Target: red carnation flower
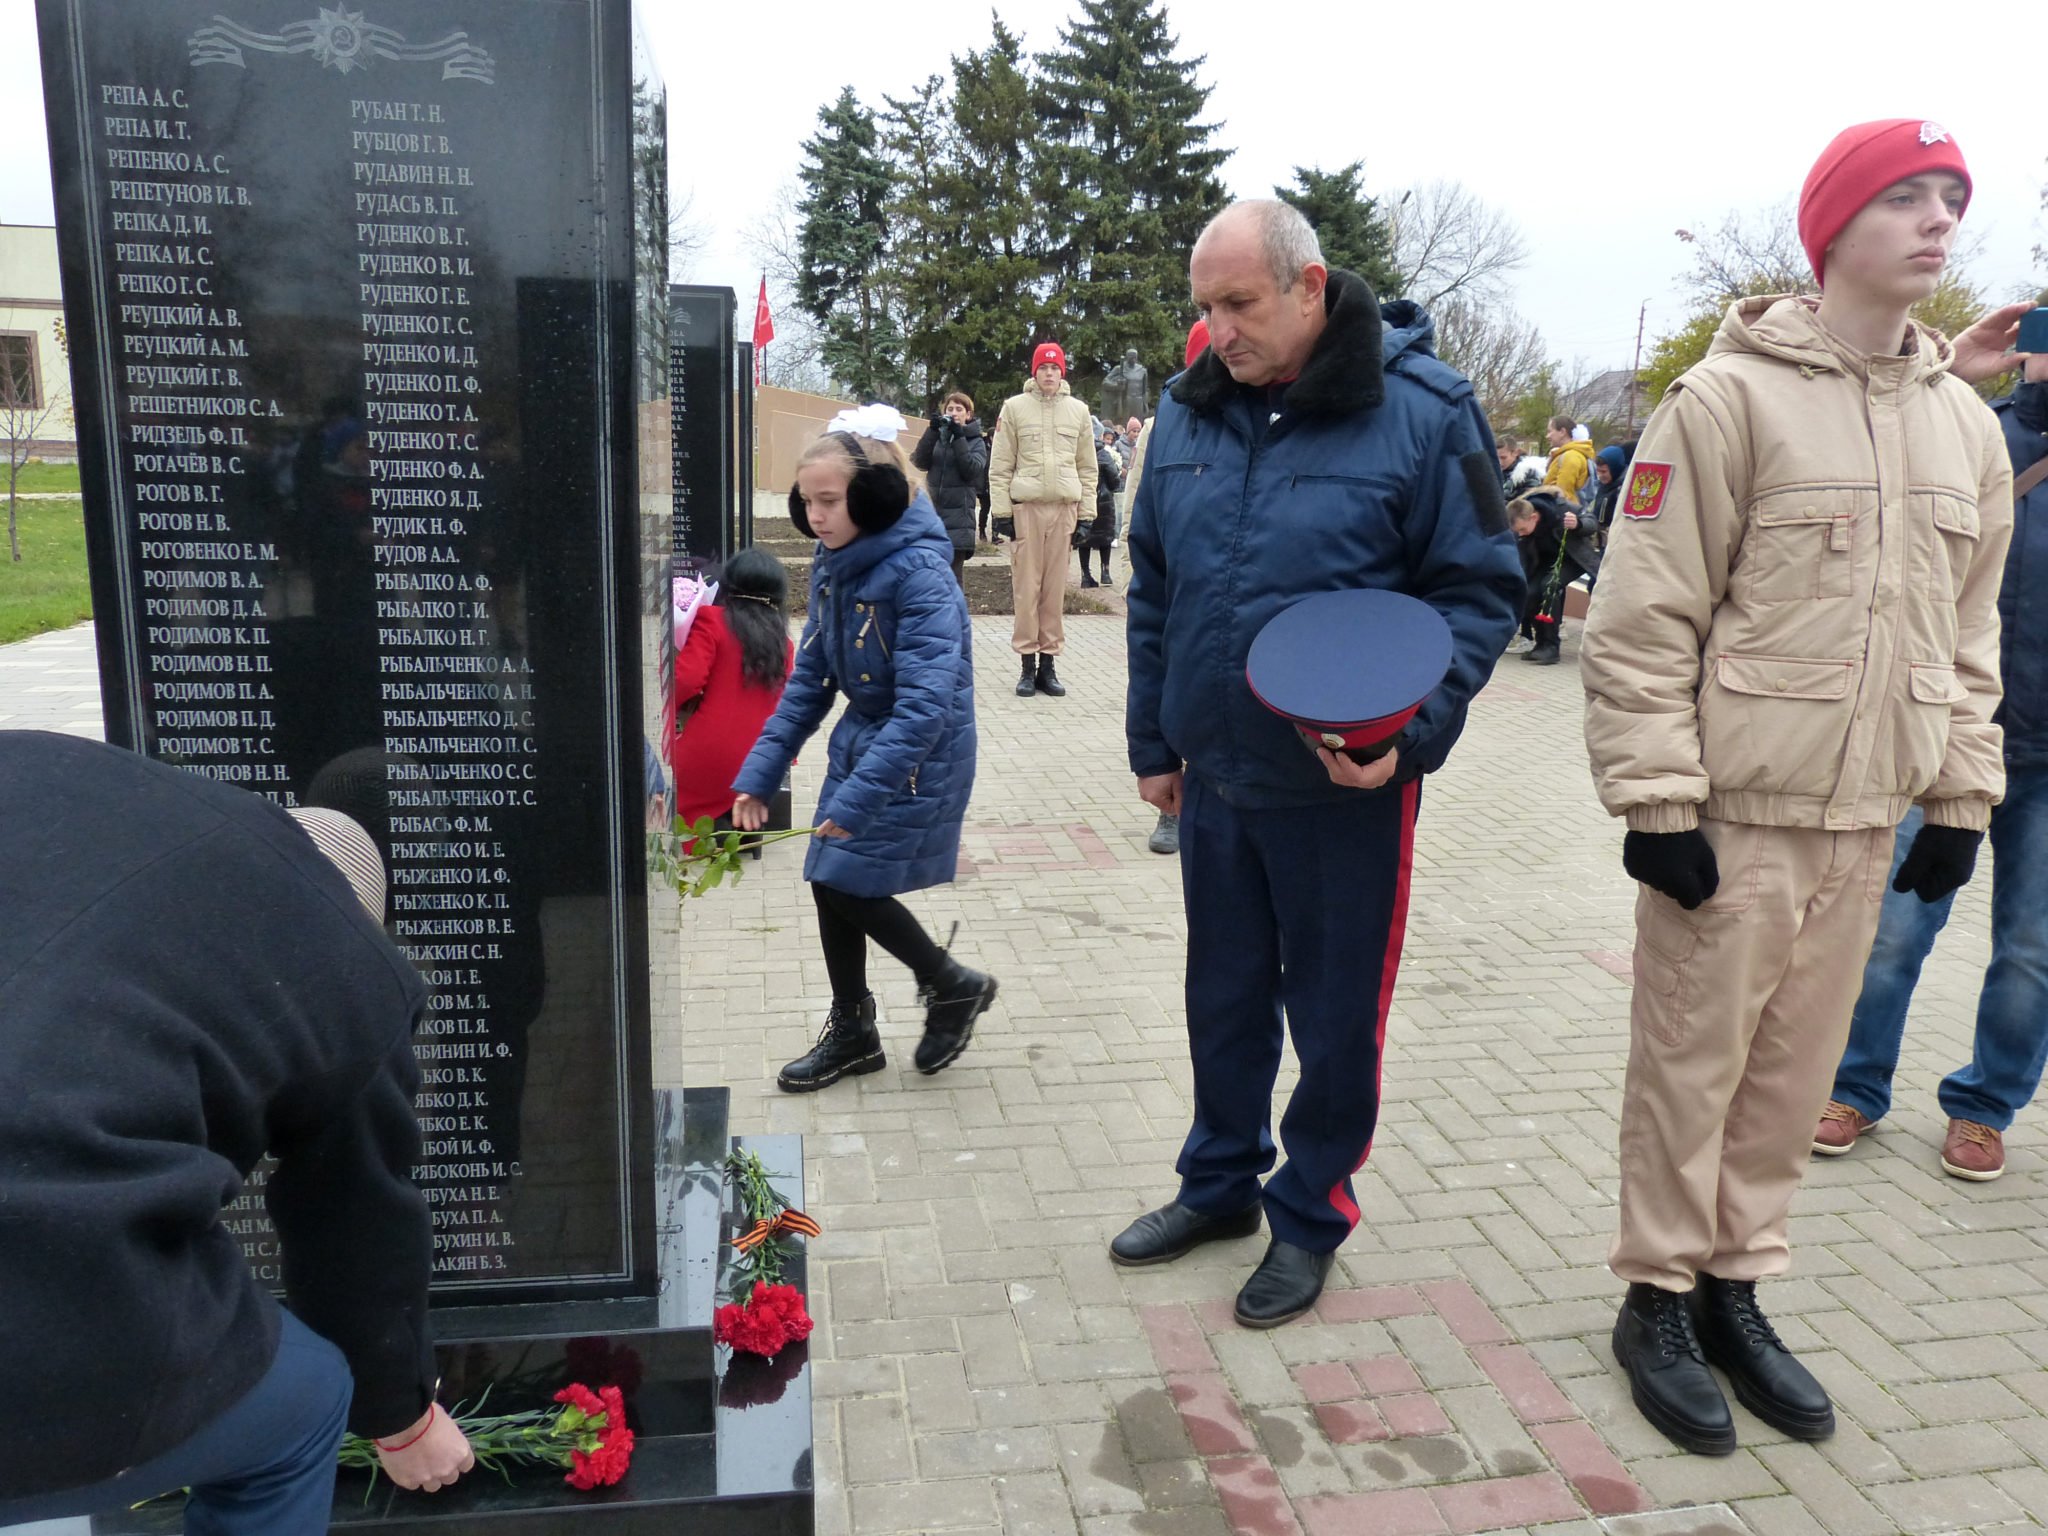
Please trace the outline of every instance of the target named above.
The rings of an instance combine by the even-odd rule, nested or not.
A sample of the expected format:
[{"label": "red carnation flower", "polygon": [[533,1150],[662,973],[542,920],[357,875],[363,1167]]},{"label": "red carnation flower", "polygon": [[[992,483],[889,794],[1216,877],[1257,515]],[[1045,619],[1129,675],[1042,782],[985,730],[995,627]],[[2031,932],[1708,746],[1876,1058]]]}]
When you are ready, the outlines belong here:
[{"label": "red carnation flower", "polygon": [[746,1303],[720,1306],[714,1315],[714,1338],[740,1352],[772,1357],[789,1343],[807,1338],[815,1325],[807,1313],[802,1294],[791,1286],[756,1283]]}]

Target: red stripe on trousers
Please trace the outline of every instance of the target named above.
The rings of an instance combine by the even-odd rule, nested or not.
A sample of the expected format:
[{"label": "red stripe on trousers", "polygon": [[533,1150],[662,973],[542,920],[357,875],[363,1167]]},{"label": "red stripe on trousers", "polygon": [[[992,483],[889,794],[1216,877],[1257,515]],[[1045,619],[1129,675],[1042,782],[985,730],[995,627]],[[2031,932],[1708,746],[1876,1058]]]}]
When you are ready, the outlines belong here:
[{"label": "red stripe on trousers", "polygon": [[[1387,942],[1382,961],[1382,974],[1375,1026],[1377,1075],[1375,1086],[1375,1104],[1379,1105],[1384,1075],[1384,1047],[1386,1028],[1405,936],[1420,785],[1419,777],[1402,787],[1402,827],[1394,901]],[[1361,1215],[1357,1206],[1345,1190],[1345,1179],[1338,1180],[1328,1194],[1329,1203],[1354,1229]],[[1352,1173],[1363,1167],[1370,1154],[1372,1142],[1370,1137]]]}]

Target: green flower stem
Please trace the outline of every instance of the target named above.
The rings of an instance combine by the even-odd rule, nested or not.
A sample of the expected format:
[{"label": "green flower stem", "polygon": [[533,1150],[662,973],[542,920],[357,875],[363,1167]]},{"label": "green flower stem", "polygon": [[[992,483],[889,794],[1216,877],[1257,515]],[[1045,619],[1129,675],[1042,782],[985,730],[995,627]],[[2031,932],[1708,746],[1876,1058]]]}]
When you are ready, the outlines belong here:
[{"label": "green flower stem", "polygon": [[[734,1149],[723,1162],[727,1179],[734,1185],[737,1201],[743,1214],[742,1232],[750,1230],[757,1221],[772,1220],[790,1203],[773,1188],[770,1175],[756,1153]],[[727,1294],[742,1301],[756,1283],[777,1284],[782,1282],[784,1264],[797,1252],[785,1239],[777,1235],[748,1252],[734,1251],[728,1273]]]},{"label": "green flower stem", "polygon": [[810,827],[792,828],[775,832],[717,831],[708,815],[691,824],[677,817],[671,833],[653,832],[648,834],[649,869],[685,897],[700,896],[724,882],[728,874],[736,884],[743,874],[742,858],[747,851],[792,838],[814,836]]}]

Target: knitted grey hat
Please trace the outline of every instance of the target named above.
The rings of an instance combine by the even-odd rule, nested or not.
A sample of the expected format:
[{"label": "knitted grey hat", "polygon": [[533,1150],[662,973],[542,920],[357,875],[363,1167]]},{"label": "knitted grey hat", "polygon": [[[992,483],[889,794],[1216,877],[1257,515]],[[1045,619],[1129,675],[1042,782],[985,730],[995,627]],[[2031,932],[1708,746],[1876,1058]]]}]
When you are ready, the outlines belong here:
[{"label": "knitted grey hat", "polygon": [[323,855],[341,871],[373,921],[383,922],[387,877],[377,847],[367,831],[354,820],[340,812],[319,807],[297,807],[288,811]]}]

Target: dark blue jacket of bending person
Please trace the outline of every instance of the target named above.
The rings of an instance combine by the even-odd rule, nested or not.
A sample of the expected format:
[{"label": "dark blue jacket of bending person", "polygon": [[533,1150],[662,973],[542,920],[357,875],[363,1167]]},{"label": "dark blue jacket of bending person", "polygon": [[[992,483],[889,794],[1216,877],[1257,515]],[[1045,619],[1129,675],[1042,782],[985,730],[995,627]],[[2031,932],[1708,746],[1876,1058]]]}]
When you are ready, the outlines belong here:
[{"label": "dark blue jacket of bending person", "polygon": [[779,788],[791,761],[842,693],[848,705],[830,738],[826,777],[813,825],[828,819],[852,835],[846,839],[815,838],[808,848],[804,877],[860,897],[888,896],[949,882],[956,874],[961,827],[975,775],[976,747],[971,649],[965,598],[951,571],[952,543],[923,491],[888,530],[864,533],[836,551],[819,546],[812,567],[808,618],[784,696],[734,782],[734,790],[766,800]]},{"label": "dark blue jacket of bending person", "polygon": [[1295,600],[1319,592],[1369,587],[1402,591],[1426,601],[1446,618],[1455,640],[1449,675],[1398,737],[1400,781],[1441,766],[1462,728],[1467,709],[1515,629],[1526,586],[1505,512],[1492,436],[1467,380],[1432,355],[1432,322],[1411,302],[1379,305],[1362,278],[1334,270],[1326,296],[1328,321],[1298,379],[1280,394],[1238,385],[1210,350],[1172,383],[1156,417],[1130,522],[1128,748],[1133,772],[1149,777],[1187,766],[1231,803],[1252,809],[1328,803],[1359,792],[1335,785],[1289,724],[1262,706],[1246,684],[1246,654],[1263,625]]},{"label": "dark blue jacket of bending person", "polygon": [[[2003,699],[1997,717],[2004,730],[2004,756],[2009,767],[2026,768],[2048,767],[2048,480],[2015,501],[2015,528],[2003,577],[2000,599]],[[2048,455],[2048,383],[2023,383],[1993,406],[2002,424],[2015,477]]]}]

